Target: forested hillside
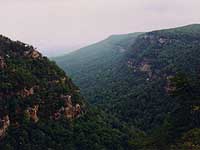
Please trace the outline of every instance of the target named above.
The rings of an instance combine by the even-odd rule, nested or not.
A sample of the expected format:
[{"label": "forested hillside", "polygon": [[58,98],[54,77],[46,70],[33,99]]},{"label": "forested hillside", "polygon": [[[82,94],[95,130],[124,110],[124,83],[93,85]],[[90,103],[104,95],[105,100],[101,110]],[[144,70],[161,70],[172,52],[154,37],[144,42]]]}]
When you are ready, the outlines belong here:
[{"label": "forested hillside", "polygon": [[[82,91],[82,95],[92,103],[97,105],[108,113],[114,114],[120,120],[136,127],[144,131],[149,135],[153,135],[151,139],[139,141],[150,141],[150,143],[131,143],[136,147],[144,144],[145,147],[160,146],[169,149],[168,145],[182,136],[182,142],[193,139],[196,140],[194,146],[196,149],[199,145],[199,140],[195,139],[199,136],[199,123],[197,122],[190,126],[187,126],[189,118],[197,121],[199,118],[199,103],[198,96],[199,82],[200,46],[200,25],[196,24],[177,28],[136,34],[132,37],[125,38],[122,36],[120,41],[115,41],[115,36],[111,37],[104,41],[82,49],[60,58],[55,58],[56,62],[68,73],[70,74]],[[181,111],[186,112],[190,115],[183,121],[186,122],[183,126],[175,124],[174,116],[178,115],[177,118],[181,117],[184,114],[174,113]],[[174,94],[179,88],[179,80],[182,85],[179,89],[190,88],[185,91],[186,96],[183,96],[185,92],[180,92],[178,98]],[[186,104],[182,102],[181,97],[188,98]],[[182,145],[190,145],[194,140],[186,142]],[[189,83],[182,84],[185,80]],[[104,45],[105,42],[110,46]],[[180,149],[174,146],[174,149]],[[195,113],[195,117],[191,114]],[[170,130],[175,127],[177,129]],[[91,52],[95,55],[90,55]],[[187,96],[191,94],[193,96]],[[177,80],[173,82],[176,78]],[[170,133],[168,134],[168,129]]]},{"label": "forested hillside", "polygon": [[77,84],[81,87],[80,89],[74,85],[72,81],[56,64],[45,57],[33,47],[18,41],[13,41],[1,35],[0,37],[0,150],[41,150],[45,149],[60,150],[64,149],[75,150],[168,150],[198,150],[200,147],[200,81],[200,70],[199,66],[200,62],[200,25],[191,25],[189,26],[173,29],[149,32],[150,33],[137,33],[125,35],[118,35],[112,36],[101,42],[82,49],[69,55],[70,57],[65,60],[65,56],[56,59]]},{"label": "forested hillside", "polygon": [[[69,54],[65,56],[53,58],[52,59],[56,61],[60,67],[64,69],[74,80],[79,86],[80,84],[81,91],[90,102],[94,103],[100,100],[104,100],[100,97],[105,94],[103,92],[109,93],[111,84],[108,82],[106,82],[114,79],[113,74],[120,67],[119,64],[123,59],[128,50],[134,42],[136,37],[142,33],[132,33],[134,34],[120,35],[113,35],[102,41]],[[102,88],[107,88],[101,91]]]},{"label": "forested hillside", "polygon": [[108,115],[104,112],[94,107],[88,105],[79,94],[80,90],[72,82],[70,78],[66,76],[64,72],[52,62],[45,57],[31,46],[18,41],[12,41],[4,36],[0,36],[0,118],[0,150],[39,150],[50,149],[61,150],[67,149],[71,150],[118,149],[126,149],[130,148],[128,143],[129,139],[141,131],[128,127],[113,116]]}]

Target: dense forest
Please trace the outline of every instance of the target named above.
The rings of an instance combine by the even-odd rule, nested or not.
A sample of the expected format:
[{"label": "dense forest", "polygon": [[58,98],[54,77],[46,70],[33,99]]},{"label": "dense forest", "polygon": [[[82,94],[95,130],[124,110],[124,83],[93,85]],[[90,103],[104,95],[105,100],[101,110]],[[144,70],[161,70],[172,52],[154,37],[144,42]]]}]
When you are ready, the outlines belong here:
[{"label": "dense forest", "polygon": [[62,68],[70,75],[75,83],[80,87],[82,94],[93,106],[96,106],[108,114],[114,116],[129,127],[132,126],[138,130],[143,131],[134,139],[130,139],[128,143],[132,146],[131,149],[199,149],[199,125],[198,121],[199,117],[199,104],[198,100],[199,94],[199,88],[200,40],[200,25],[196,24],[177,28],[143,33],[136,33],[125,35],[114,35],[103,41],[81,49],[72,53],[61,57],[53,58],[58,64]]},{"label": "dense forest", "polygon": [[[42,150],[46,149],[51,150],[181,150],[195,150],[200,149],[200,100],[200,70],[199,66],[200,62],[199,56],[200,40],[200,25],[191,25],[189,26],[173,29],[149,32],[150,33],[136,33],[125,35],[114,35],[103,41],[82,49],[78,51],[60,58],[55,58],[56,62],[65,70],[65,72],[56,65],[56,63],[45,57],[32,46],[18,41],[13,41],[1,35],[0,37],[0,150]],[[64,72],[70,75],[69,78]],[[72,81],[76,82],[76,86]]]},{"label": "dense forest", "polygon": [[[67,77],[63,71],[47,58],[42,56],[35,48],[31,46],[18,41],[12,41],[4,36],[0,36],[0,118],[0,149],[4,150],[58,149],[73,149],[90,150],[97,149],[126,149],[129,141],[129,128],[123,123],[113,116],[108,115],[97,108],[91,106],[80,96],[78,87],[75,86],[69,77]],[[141,131],[134,129],[130,129],[135,133],[140,132]]]}]

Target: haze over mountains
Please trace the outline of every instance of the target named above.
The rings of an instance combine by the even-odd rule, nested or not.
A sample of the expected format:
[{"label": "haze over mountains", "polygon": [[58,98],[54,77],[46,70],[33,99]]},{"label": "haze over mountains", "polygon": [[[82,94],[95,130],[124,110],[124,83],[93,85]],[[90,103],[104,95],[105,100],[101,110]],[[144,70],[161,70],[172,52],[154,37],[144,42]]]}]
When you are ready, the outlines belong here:
[{"label": "haze over mountains", "polygon": [[0,149],[5,150],[42,150],[46,149],[53,150],[164,150],[196,150],[200,149],[200,24],[193,24],[188,26],[142,33],[141,32],[122,35],[113,35],[98,43],[88,46],[77,51],[61,57],[54,58],[56,61],[65,71],[61,70],[56,64],[45,57],[32,46],[18,41],[13,41],[6,37],[0,35],[0,145]]},{"label": "haze over mountains", "polygon": [[[86,99],[94,105],[98,105],[102,109],[108,113],[113,114],[122,121],[134,126],[139,129],[148,133],[158,127],[162,126],[163,122],[170,113],[171,115],[179,109],[180,104],[170,94],[177,90],[176,83],[172,83],[172,80],[188,80],[187,77],[194,81],[198,81],[200,59],[200,24],[195,24],[177,28],[161,30],[143,33],[136,33],[124,35],[114,35],[100,42],[81,49],[65,56],[54,58],[58,65],[66,71],[72,78],[75,83],[80,87],[82,94]],[[185,128],[184,132],[195,127],[199,127],[199,123],[194,123],[190,129],[186,124],[181,127]],[[198,120],[200,112],[196,111],[197,118],[193,118],[194,120]],[[199,101],[195,101],[192,105],[199,106]],[[195,98],[200,96],[196,93],[192,93]],[[176,134],[183,134],[183,132],[176,131]],[[182,122],[187,122],[191,116]],[[186,98],[187,102],[191,100]],[[193,110],[193,106],[189,106]],[[172,123],[171,125],[175,127]]]},{"label": "haze over mountains", "polygon": [[200,4],[200,1],[196,0],[116,0],[61,0],[57,1],[51,0],[33,0],[35,1],[27,0],[1,0],[0,11],[0,17],[3,21],[0,25],[0,33],[9,37],[14,40],[18,40],[33,45],[39,49],[44,55],[51,57],[55,55],[54,50],[60,55],[63,52],[71,51],[73,47],[85,46],[99,41],[112,34],[119,34],[142,31],[148,31],[174,27],[199,22],[200,20],[199,16],[200,12],[199,8]]},{"label": "haze over mountains", "polygon": [[[147,44],[148,41],[144,41],[140,44],[141,48],[140,53],[143,53],[144,50],[150,53],[156,53],[154,57],[150,59],[156,59],[156,61],[164,61],[164,59],[176,59],[176,53],[180,56],[184,54],[178,52],[174,52],[173,48],[167,51],[163,51],[153,52],[157,49],[163,48],[162,45],[166,46],[165,44],[166,40],[163,38],[172,36],[172,39],[175,40],[173,36],[177,36],[178,39],[181,34],[188,36],[187,34],[192,34],[196,35],[198,33],[200,25],[196,24],[193,25],[185,26],[180,28],[176,28],[167,30],[155,31],[147,33],[136,33],[121,35],[114,35],[100,42],[80,49],[67,55],[55,58],[54,58],[60,67],[64,69],[74,80],[82,89],[83,84],[84,86],[83,91],[88,93],[85,95],[90,95],[91,90],[87,88],[93,87],[93,90],[98,90],[95,88],[97,85],[101,85],[104,87],[109,87],[110,83],[111,82],[103,81],[109,78],[116,79],[116,74],[119,78],[121,72],[123,74],[124,68],[128,66],[128,69],[136,67],[134,64],[136,60],[132,60],[133,55],[138,54],[133,50],[131,53],[131,49],[138,49],[134,47],[136,47],[138,43],[142,41],[140,38],[144,36],[147,37],[150,33],[155,34],[155,38],[159,38],[160,42],[154,50],[146,50],[153,43]],[[167,53],[166,55],[172,54],[170,56],[164,56],[167,58],[160,58],[156,55],[160,55],[160,53]],[[143,63],[148,63],[149,59],[144,56]],[[98,96],[92,98],[91,101],[95,101]],[[177,41],[169,43],[173,45]],[[138,72],[137,71],[137,68],[131,70]],[[151,40],[153,41],[154,35]],[[101,88],[98,89],[102,92]],[[183,61],[179,63],[185,63]],[[88,80],[90,82],[84,82]],[[135,43],[136,38],[137,42]]]},{"label": "haze over mountains", "polygon": [[56,0],[1,0],[0,7],[0,136],[0,150],[200,150],[200,14],[200,0]]}]

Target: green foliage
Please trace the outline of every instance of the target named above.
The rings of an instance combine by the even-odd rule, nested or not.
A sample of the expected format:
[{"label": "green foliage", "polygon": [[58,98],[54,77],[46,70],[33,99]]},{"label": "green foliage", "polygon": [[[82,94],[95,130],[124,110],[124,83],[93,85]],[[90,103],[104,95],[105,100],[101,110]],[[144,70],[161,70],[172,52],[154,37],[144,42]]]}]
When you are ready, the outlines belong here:
[{"label": "green foliage", "polygon": [[[144,33],[113,36],[103,41],[84,48],[65,56],[61,57],[55,58],[56,62],[68,73],[69,73],[75,82],[80,88],[85,98],[93,104],[101,105],[103,109],[108,110],[115,114],[124,121],[128,122],[143,130],[151,129],[161,125],[167,113],[174,111],[176,106],[174,98],[170,97],[166,91],[167,77],[169,76],[173,76],[179,72],[187,75],[192,74],[197,74],[199,67],[199,60],[200,54],[198,50],[199,49],[200,33],[199,25],[193,25],[179,28]],[[143,72],[139,70],[143,63],[150,65],[150,72]],[[133,63],[130,66],[127,62]],[[119,50],[126,50],[122,52]]]},{"label": "green foliage", "polygon": [[133,137],[141,131],[137,131],[134,129],[131,130],[123,126],[122,121],[118,127],[113,127],[112,124],[117,124],[112,121],[115,120],[112,116],[108,116],[97,108],[89,109],[85,115],[79,118],[72,122],[66,120],[62,120],[58,122],[53,121],[49,120],[44,122],[45,121],[40,121],[36,124],[29,123],[25,122],[18,128],[10,127],[8,134],[4,140],[4,144],[2,142],[0,148],[4,150],[8,147],[11,149],[36,149],[57,149],[62,150],[66,149],[77,150],[91,150],[95,149],[99,150],[104,149],[112,149],[114,150],[129,149],[128,143],[129,135]]},{"label": "green foliage", "polygon": [[[0,69],[0,116],[1,120],[4,115],[8,115],[11,123],[6,133],[6,136],[0,139],[0,150],[34,150],[36,149],[41,150],[48,149],[63,150],[67,149],[72,150],[101,150],[103,149],[112,150],[130,149],[128,142],[132,137],[142,131],[130,128],[125,123],[120,121],[115,117],[97,108],[87,105],[83,98],[79,93],[79,89],[73,83],[70,78],[66,76],[64,72],[53,62],[44,57],[34,58],[25,55],[27,51],[32,51],[33,47],[24,44],[20,42],[14,42],[4,37],[0,37],[0,56],[5,59],[6,67]],[[51,119],[51,116],[64,105],[64,101],[61,99],[61,95],[71,95],[73,104],[79,103],[83,112],[80,117],[73,120],[68,120],[62,117],[60,120]],[[39,118],[39,122],[35,123],[30,118],[30,114],[25,110],[35,105],[39,105],[39,110],[37,114]],[[26,95],[31,88],[34,89],[31,94]]]},{"label": "green foliage", "polygon": [[189,132],[184,133],[180,140],[174,145],[172,146],[171,147],[172,150],[188,150],[188,149],[192,150],[196,150],[200,149],[200,130],[199,128],[195,128],[188,131]]},{"label": "green foliage", "polygon": [[[55,64],[44,57],[34,58],[25,55],[25,52],[34,50],[32,46],[28,46],[20,42],[14,42],[0,35],[0,54],[5,60],[7,67],[0,70],[0,75],[1,79],[0,86],[0,117],[8,113],[11,123],[5,137],[0,142],[0,149],[5,150],[53,149],[58,150],[66,149],[73,150],[138,150],[199,149],[199,130],[200,126],[199,117],[200,103],[199,105],[200,82],[198,75],[199,73],[199,54],[200,29],[198,25],[181,28],[147,33],[140,33],[116,36],[113,36],[101,42],[85,48],[71,54],[65,57],[57,58],[58,62],[72,77],[81,88],[82,92],[87,99],[94,104],[97,104],[97,107],[92,106],[83,101],[83,97],[79,94],[79,90],[65,74],[62,70],[58,68]],[[72,99],[74,104],[78,103],[85,107],[81,116],[73,120],[67,120],[64,118],[56,121],[50,118],[64,103],[61,99],[61,95],[72,95]],[[39,105],[39,122],[34,123],[24,111],[35,104]],[[23,96],[22,92],[34,87],[34,93],[28,96]],[[171,92],[166,90],[168,85],[174,87]],[[143,64],[146,64],[147,71],[141,71],[145,70]],[[168,77],[172,77],[170,81]]]},{"label": "green foliage", "polygon": [[[185,27],[151,32],[147,33],[137,34],[133,37],[126,38],[123,36],[115,38],[115,36],[65,56],[57,58],[55,58],[56,62],[68,73],[72,76],[72,78],[80,88],[83,94],[91,103],[99,106],[108,113],[114,114],[119,120],[134,126],[146,132],[146,134],[142,135],[137,138],[128,140],[132,149],[169,149],[169,146],[184,133],[193,128],[199,128],[199,114],[192,109],[199,110],[199,80],[196,79],[199,73],[200,55],[199,51],[200,35],[200,25],[190,25]],[[145,64],[149,69],[146,71],[141,71]],[[172,94],[169,89],[173,89],[175,85],[176,91]],[[179,73],[185,75],[180,77]],[[169,78],[173,78],[170,82]]]}]

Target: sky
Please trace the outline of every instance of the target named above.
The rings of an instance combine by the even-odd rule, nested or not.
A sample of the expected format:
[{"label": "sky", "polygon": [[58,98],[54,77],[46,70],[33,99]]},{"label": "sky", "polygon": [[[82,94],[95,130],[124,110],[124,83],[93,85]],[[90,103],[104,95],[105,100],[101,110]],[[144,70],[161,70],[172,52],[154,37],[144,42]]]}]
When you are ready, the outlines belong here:
[{"label": "sky", "polygon": [[52,57],[53,56],[61,55],[104,39],[113,34],[123,34],[127,33],[149,31],[186,25],[196,23],[200,23],[200,0],[0,0],[0,33],[14,40],[18,40],[32,45],[45,55]]}]

